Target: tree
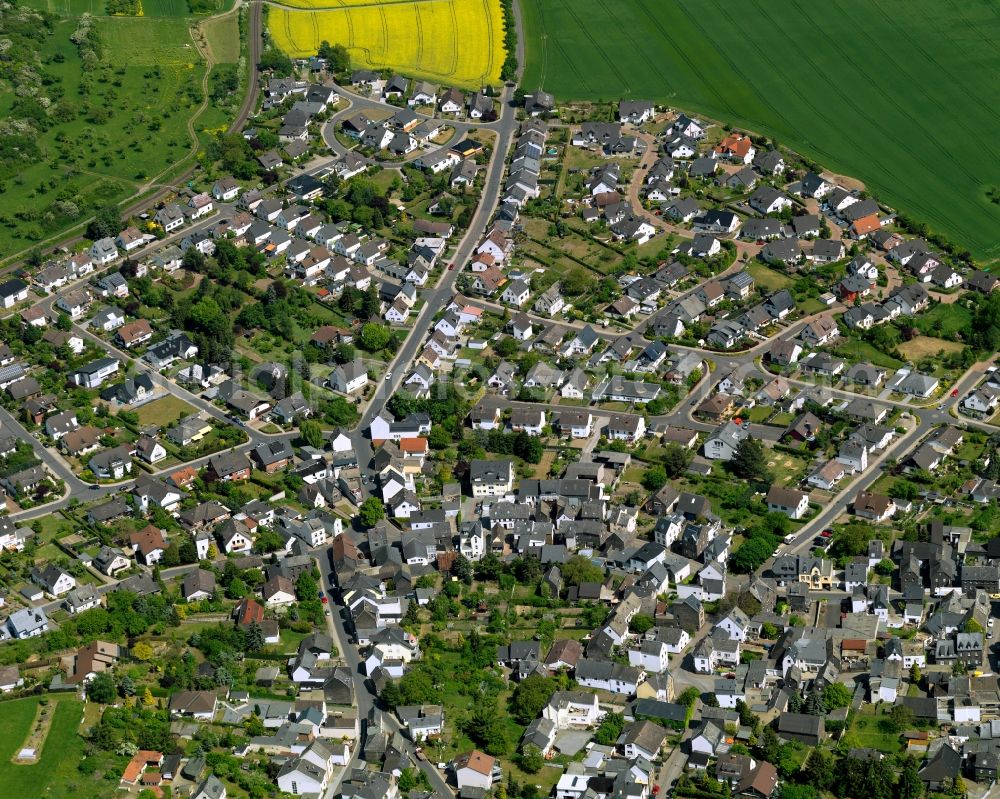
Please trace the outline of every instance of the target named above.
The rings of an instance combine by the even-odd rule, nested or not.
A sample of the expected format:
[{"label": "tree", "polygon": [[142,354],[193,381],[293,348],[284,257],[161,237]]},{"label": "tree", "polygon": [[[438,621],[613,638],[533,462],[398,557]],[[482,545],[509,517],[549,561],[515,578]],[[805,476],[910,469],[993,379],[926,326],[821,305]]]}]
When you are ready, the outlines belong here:
[{"label": "tree", "polygon": [[667,444],[664,448],[663,454],[661,458],[665,470],[668,477],[675,478],[685,473],[693,458],[694,454],[689,448],[674,444]]},{"label": "tree", "polygon": [[544,449],[539,438],[521,431],[517,433],[514,438],[513,453],[524,460],[529,463],[540,463]]},{"label": "tree", "polygon": [[829,683],[824,687],[822,699],[823,705],[827,713],[839,708],[849,707],[852,697],[850,690],[843,683]]},{"label": "tree", "polygon": [[749,480],[767,482],[769,478],[766,460],[766,454],[764,446],[760,441],[752,437],[747,437],[738,443],[733,459],[728,463],[731,470],[736,476]]},{"label": "tree", "polygon": [[910,680],[913,684],[917,684],[921,681],[922,675],[920,667],[918,663],[914,662],[910,668],[909,677]]},{"label": "tree", "polygon": [[461,553],[457,553],[452,563],[451,574],[456,578],[470,586],[473,579],[473,569],[472,564],[468,558]]},{"label": "tree", "polygon": [[351,62],[349,53],[344,45],[340,44],[330,45],[326,40],[322,41],[318,50],[318,56],[328,62],[328,67],[330,72],[345,72],[350,68]]},{"label": "tree", "polygon": [[324,446],[324,441],[323,432],[319,422],[314,420],[306,419],[300,422],[299,427],[299,431],[302,438],[305,443],[313,448],[320,449]]},{"label": "tree", "polygon": [[247,593],[247,586],[244,580],[240,577],[236,577],[225,587],[225,596],[230,599],[242,599]]},{"label": "tree", "polygon": [[363,526],[367,528],[373,527],[380,521],[385,518],[385,509],[381,500],[374,496],[370,496],[359,506],[358,516]]},{"label": "tree", "polygon": [[464,731],[489,754],[496,756],[502,756],[507,754],[509,750],[506,725],[502,716],[497,711],[495,699],[484,696],[479,699],[463,727]]},{"label": "tree", "polygon": [[740,574],[749,574],[754,572],[773,554],[776,544],[770,540],[768,535],[745,539],[733,553],[729,560],[729,568],[734,572]]},{"label": "tree", "polygon": [[538,580],[542,573],[542,569],[540,561],[538,557],[531,555],[527,555],[516,560],[513,565],[513,573],[518,582],[525,584],[532,584]]},{"label": "tree", "polygon": [[389,343],[391,336],[390,330],[385,326],[375,322],[368,322],[363,325],[360,335],[360,342],[362,347],[369,352],[378,352],[384,349]]},{"label": "tree", "polygon": [[815,683],[805,698],[803,712],[809,715],[824,715],[825,712],[822,695]]},{"label": "tree", "polygon": [[398,779],[398,791],[404,796],[408,795],[410,791],[414,790],[417,786],[417,779],[412,768],[407,768],[402,770]]},{"label": "tree", "polygon": [[344,364],[348,363],[356,358],[356,349],[351,343],[338,343],[334,349],[333,358],[337,364]]},{"label": "tree", "polygon": [[568,586],[577,586],[585,582],[601,582],[604,578],[603,570],[583,555],[574,555],[568,559],[561,570],[564,582]]},{"label": "tree", "polygon": [[645,633],[655,625],[655,619],[647,614],[636,613],[629,622],[629,631],[637,635],[641,635]]},{"label": "tree", "polygon": [[609,712],[604,715],[595,733],[594,738],[595,742],[601,745],[614,745],[620,736],[624,725],[624,718],[623,714]]},{"label": "tree", "polygon": [[698,689],[692,686],[684,690],[677,699],[678,703],[687,707],[691,708],[700,697],[701,695]]},{"label": "tree", "polygon": [[275,76],[284,77],[293,75],[294,69],[291,59],[279,49],[273,47],[269,47],[260,55],[259,68],[263,71],[268,71],[273,72]]},{"label": "tree", "polygon": [[780,758],[781,744],[773,727],[767,725],[764,729],[759,746],[763,759],[776,764]]},{"label": "tree", "polygon": [[151,659],[153,655],[153,650],[150,644],[140,641],[135,644],[130,650],[133,657],[141,662],[145,662]]},{"label": "tree", "polygon": [[146,707],[150,707],[154,705],[156,701],[153,695],[149,686],[146,686],[143,693],[142,700],[142,704]]},{"label": "tree", "polygon": [[962,631],[966,633],[980,633],[984,632],[982,625],[973,618],[969,618],[962,626]]},{"label": "tree", "polygon": [[829,789],[835,779],[834,760],[829,752],[818,748],[811,751],[807,762],[803,770],[803,777],[807,783],[822,791]]},{"label": "tree", "polygon": [[512,715],[520,723],[526,725],[536,718],[551,698],[556,688],[554,679],[536,674],[532,674],[517,684],[510,701]]},{"label": "tree", "polygon": [[896,790],[898,799],[920,799],[924,794],[924,785],[920,777],[918,763],[914,757],[910,756],[906,759],[900,772],[896,787]]},{"label": "tree", "polygon": [[197,546],[192,536],[185,536],[178,547],[178,555],[181,563],[186,564],[194,563],[198,561],[198,557]]},{"label": "tree", "polygon": [[388,709],[393,710],[402,703],[402,699],[400,689],[398,685],[395,681],[389,680],[378,696]]},{"label": "tree", "polygon": [[875,565],[874,569],[877,574],[884,576],[888,576],[892,574],[895,568],[895,564],[889,559],[885,558]]},{"label": "tree", "polygon": [[892,728],[897,732],[901,732],[911,726],[914,721],[913,711],[908,706],[896,704],[889,710],[888,717]]},{"label": "tree", "polygon": [[113,704],[117,696],[117,688],[112,674],[107,671],[97,673],[87,686],[86,691],[88,697],[91,701],[102,704]]},{"label": "tree", "polygon": [[663,487],[667,481],[667,474],[665,468],[661,465],[654,465],[646,469],[642,477],[642,483],[643,487],[650,491],[656,491]]},{"label": "tree", "polygon": [[252,621],[246,630],[244,638],[244,648],[247,653],[253,653],[261,651],[264,647],[266,642],[263,631],[259,623]]},{"label": "tree", "polygon": [[878,531],[865,522],[855,521],[837,530],[833,538],[830,549],[830,555],[834,558],[851,557],[866,554],[871,540],[878,537]]},{"label": "tree", "polygon": [[117,205],[109,204],[98,209],[95,213],[93,218],[87,227],[87,237],[94,240],[107,237],[115,237],[121,230],[121,216]]},{"label": "tree", "polygon": [[521,769],[527,773],[534,774],[541,770],[544,763],[544,759],[541,751],[538,746],[529,743],[524,746],[520,761]]}]

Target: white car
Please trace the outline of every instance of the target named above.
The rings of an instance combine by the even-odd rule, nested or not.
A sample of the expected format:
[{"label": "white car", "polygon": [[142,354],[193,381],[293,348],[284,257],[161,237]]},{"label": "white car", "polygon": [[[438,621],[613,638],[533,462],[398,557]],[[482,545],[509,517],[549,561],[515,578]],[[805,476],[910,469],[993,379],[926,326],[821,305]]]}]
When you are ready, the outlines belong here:
[{"label": "white car", "polygon": [[384,378],[386,381],[390,380],[392,376],[392,372],[391,371],[387,371]]}]

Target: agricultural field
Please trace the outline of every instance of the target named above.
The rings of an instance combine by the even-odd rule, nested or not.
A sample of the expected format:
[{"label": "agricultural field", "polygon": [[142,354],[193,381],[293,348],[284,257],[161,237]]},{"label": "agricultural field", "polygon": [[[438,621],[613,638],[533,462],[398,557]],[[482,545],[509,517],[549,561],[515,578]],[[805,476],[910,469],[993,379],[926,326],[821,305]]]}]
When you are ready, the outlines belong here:
[{"label": "agricultural field", "polygon": [[322,10],[293,10],[279,6],[268,7],[268,25],[275,44],[292,57],[315,55],[322,40],[347,46],[355,66],[397,70],[405,74],[456,86],[475,89],[500,82],[500,70],[504,60],[503,39],[503,14],[498,0],[427,0],[373,4],[340,3],[317,0],[296,0],[291,4]]},{"label": "agricultural field", "polygon": [[543,87],[563,100],[651,99],[770,135],[835,171],[862,179],[876,195],[989,262],[1000,258],[1000,242],[995,235],[1000,219],[1000,166],[994,109],[1000,99],[1000,82],[980,79],[1000,69],[1000,8],[991,0],[950,3],[947,13],[933,0],[875,0],[865,3],[842,0],[820,3],[721,0],[710,17],[699,0],[522,0],[526,51],[524,91]]},{"label": "agricultural field", "polygon": [[[185,0],[147,0],[141,17],[105,16],[103,0],[27,0],[20,17],[8,16],[0,20],[0,37],[23,39],[36,59],[30,68],[41,77],[38,109],[19,97],[12,83],[0,86],[0,117],[17,124],[31,119],[32,157],[18,158],[6,150],[0,155],[0,190],[5,200],[0,209],[0,251],[9,259],[80,221],[105,204],[120,201],[145,189],[146,184],[192,153],[194,144],[188,129],[190,122],[196,135],[225,124],[223,112],[202,107],[202,84],[207,66],[188,29],[192,19]],[[238,32],[234,20],[223,33],[211,34],[213,42],[231,34],[236,39],[225,56],[238,60]],[[48,22],[30,16],[34,9],[53,15]],[[82,37],[86,18],[90,20],[89,35]]]}]

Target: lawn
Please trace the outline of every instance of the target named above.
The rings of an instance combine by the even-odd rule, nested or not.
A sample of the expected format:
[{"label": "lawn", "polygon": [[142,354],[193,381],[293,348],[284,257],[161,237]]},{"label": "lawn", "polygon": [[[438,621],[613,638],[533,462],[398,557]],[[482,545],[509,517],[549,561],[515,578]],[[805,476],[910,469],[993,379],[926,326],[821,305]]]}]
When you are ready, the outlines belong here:
[{"label": "lawn", "polygon": [[178,421],[180,417],[197,412],[194,407],[175,396],[170,395],[141,406],[136,409],[140,425],[154,425],[162,427],[166,427]]},{"label": "lawn", "polygon": [[902,751],[903,747],[899,734],[886,731],[880,728],[879,722],[883,719],[884,715],[875,716],[867,707],[864,711],[854,714],[850,728],[844,735],[850,746],[865,748],[872,748],[888,754],[893,754]]},{"label": "lawn", "polygon": [[809,466],[809,460],[784,451],[774,450],[768,453],[767,465],[773,476],[775,484],[790,486],[796,485],[801,478],[805,476]]},{"label": "lawn", "polygon": [[[852,334],[847,337],[842,337],[835,346],[835,351],[837,355],[855,362],[868,362],[874,365],[889,369],[897,369],[903,365],[901,361],[880,351],[870,344]],[[902,346],[897,349],[902,350]]]},{"label": "lawn", "polygon": [[83,740],[77,733],[82,714],[82,704],[74,699],[49,697],[50,706],[55,714],[38,762],[30,765],[16,765],[10,758],[24,743],[39,701],[36,697],[3,703],[0,710],[0,781],[4,786],[5,795],[14,796],[50,797],[57,799],[78,795],[80,788],[77,779],[84,780],[76,770],[83,753]]},{"label": "lawn", "polygon": [[526,58],[523,86],[528,93],[542,86],[562,100],[650,99],[767,134],[836,171],[859,178],[882,199],[964,245],[980,258],[1000,258],[1000,243],[994,233],[1000,221],[1000,207],[987,198],[988,191],[1000,185],[1000,159],[993,150],[1000,82],[980,79],[1000,69],[1000,14],[993,0],[971,0],[950,4],[946,14],[935,0],[833,0],[823,3],[721,0],[707,16],[702,0],[523,0]]},{"label": "lawn", "polygon": [[[294,10],[272,5],[268,11],[268,26],[276,45],[293,57],[314,56],[322,40],[344,44],[349,49],[355,66],[398,70],[407,75],[442,82],[448,85],[477,89],[486,84],[499,82],[500,69],[505,57],[503,46],[503,16],[499,0],[437,0],[433,2],[366,3],[352,8],[350,3],[323,3],[327,7],[321,11]],[[320,4],[312,0],[298,0],[298,4],[308,8]]]},{"label": "lawn", "polygon": [[935,336],[947,339],[953,339],[956,335],[968,329],[972,319],[972,312],[962,303],[938,303],[933,305],[924,312],[914,318],[912,324],[926,335]]},{"label": "lawn", "polygon": [[754,279],[757,286],[761,287],[769,292],[776,291],[787,288],[794,282],[791,278],[757,261],[753,261],[747,265],[746,270]]},{"label": "lawn", "polygon": [[751,409],[745,415],[748,420],[753,423],[765,423],[775,411],[771,406],[759,405]]}]

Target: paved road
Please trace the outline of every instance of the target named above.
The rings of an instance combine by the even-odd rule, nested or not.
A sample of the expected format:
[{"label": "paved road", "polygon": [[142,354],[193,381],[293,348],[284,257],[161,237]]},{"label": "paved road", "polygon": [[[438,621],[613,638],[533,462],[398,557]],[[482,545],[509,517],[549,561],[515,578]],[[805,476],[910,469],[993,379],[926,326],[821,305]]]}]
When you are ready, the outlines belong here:
[{"label": "paved road", "polygon": [[385,379],[376,388],[363,413],[359,427],[352,436],[360,465],[364,468],[371,460],[373,453],[370,441],[365,436],[374,418],[383,411],[388,400],[399,388],[406,375],[406,370],[423,347],[435,314],[449,303],[455,292],[455,286],[458,276],[469,259],[491,220],[502,190],[506,156],[510,148],[517,126],[513,102],[513,90],[508,87],[504,93],[500,118],[496,125],[498,141],[486,170],[480,202],[467,231],[459,242],[451,259],[457,268],[444,271],[436,286],[423,293],[424,305],[416,319],[405,342],[388,367]]},{"label": "paved road", "polygon": [[[356,702],[363,733],[366,727],[366,720],[376,701],[365,675],[358,648],[353,644],[345,623],[346,607],[331,603],[332,614],[326,617],[328,632],[340,652],[345,663],[354,674]],[[445,796],[453,796],[455,792],[437,768],[429,762],[417,758],[413,743],[404,735],[405,747],[415,765],[426,774],[432,788]],[[329,597],[335,596],[334,584],[329,580],[332,569],[328,549],[319,554],[322,587]],[[383,718],[390,733],[401,729],[394,715],[385,712]],[[362,764],[360,744],[354,751],[351,762],[345,771],[349,772],[352,767]],[[331,799],[340,783],[339,778],[328,789],[327,798]]]}]

